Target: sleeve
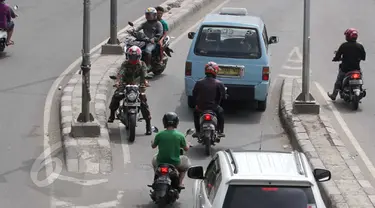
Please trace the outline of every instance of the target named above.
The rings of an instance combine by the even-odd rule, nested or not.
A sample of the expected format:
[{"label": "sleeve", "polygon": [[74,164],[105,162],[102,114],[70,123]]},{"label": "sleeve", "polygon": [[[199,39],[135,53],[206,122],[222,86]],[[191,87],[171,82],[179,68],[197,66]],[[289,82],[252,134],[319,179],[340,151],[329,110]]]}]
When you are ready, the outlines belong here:
[{"label": "sleeve", "polygon": [[163,26],[161,22],[159,20],[156,25],[156,28],[155,41],[162,37],[163,35]]},{"label": "sleeve", "polygon": [[361,56],[361,60],[365,61],[366,59],[366,52],[363,45],[361,44],[360,43]]},{"label": "sleeve", "polygon": [[153,146],[158,146],[158,145],[160,141],[160,134],[158,134],[160,133],[156,134],[154,139]]},{"label": "sleeve", "polygon": [[185,138],[183,134],[181,133],[179,134],[180,138],[180,148],[185,148],[187,146]]},{"label": "sleeve", "polygon": [[340,61],[343,54],[344,45],[343,47],[343,45],[345,44],[341,44],[338,50],[335,55],[335,56],[332,61]]},{"label": "sleeve", "polygon": [[145,22],[143,22],[143,23],[139,25],[139,26],[135,28],[135,31],[138,32],[143,29]]},{"label": "sleeve", "polygon": [[219,86],[220,97],[220,101],[224,99],[225,99],[225,93],[226,95],[225,88],[225,87],[223,83],[221,82],[220,81],[218,88]]},{"label": "sleeve", "polygon": [[165,20],[164,23],[164,30],[165,32],[169,31],[169,27],[167,22]]},{"label": "sleeve", "polygon": [[16,15],[13,9],[11,7],[10,10],[10,14],[11,18],[16,18]]},{"label": "sleeve", "polygon": [[121,65],[119,71],[118,69],[117,78],[118,81],[122,81],[122,78],[124,73],[126,69],[126,62],[124,61]]},{"label": "sleeve", "polygon": [[193,100],[197,100],[196,99],[198,95],[199,89],[200,81],[197,81],[194,86],[192,93]]},{"label": "sleeve", "polygon": [[147,68],[145,63],[143,62],[141,62],[140,71],[139,78],[140,76],[140,84],[143,85],[145,84],[146,79],[145,79],[147,71]]}]

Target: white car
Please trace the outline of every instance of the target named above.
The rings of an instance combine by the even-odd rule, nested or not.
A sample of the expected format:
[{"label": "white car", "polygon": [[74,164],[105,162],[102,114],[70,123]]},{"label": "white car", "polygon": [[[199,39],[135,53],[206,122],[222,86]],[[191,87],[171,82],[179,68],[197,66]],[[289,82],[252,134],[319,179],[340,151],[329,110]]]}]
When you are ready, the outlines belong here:
[{"label": "white car", "polygon": [[288,152],[252,151],[235,151],[228,150],[217,152],[209,164],[205,173],[202,166],[191,167],[188,171],[188,177],[196,180],[193,190],[194,202],[193,208],[243,208],[247,207],[262,208],[326,208],[320,193],[317,183],[327,181],[331,179],[331,172],[324,169],[318,169],[312,170],[305,155],[298,151]]}]

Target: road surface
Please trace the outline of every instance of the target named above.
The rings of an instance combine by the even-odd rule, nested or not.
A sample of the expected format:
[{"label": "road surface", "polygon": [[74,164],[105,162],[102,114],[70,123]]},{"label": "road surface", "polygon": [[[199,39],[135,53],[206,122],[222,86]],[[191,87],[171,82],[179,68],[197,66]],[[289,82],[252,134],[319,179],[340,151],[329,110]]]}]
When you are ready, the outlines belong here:
[{"label": "road surface", "polygon": [[[375,185],[374,176],[375,178],[375,146],[373,134],[373,130],[375,122],[375,99],[373,95],[375,90],[375,83],[372,79],[375,75],[373,68],[375,58],[374,43],[375,28],[368,26],[372,24],[371,20],[375,17],[374,11],[375,7],[373,0],[364,0],[359,4],[353,1],[347,0],[334,0],[330,1],[316,0],[311,3],[311,62],[312,80],[311,91],[321,105],[322,109],[330,118],[336,130],[343,139],[344,143],[351,152],[351,156],[356,158],[363,172],[367,174],[368,179]],[[366,61],[362,63],[362,67],[364,74],[364,86],[367,90],[367,96],[362,101],[358,110],[353,112],[348,104],[338,98],[334,103],[326,95],[327,91],[331,92],[337,75],[338,63],[331,62],[334,55],[333,51],[337,50],[340,44],[345,41],[344,32],[348,27],[353,27],[359,29],[359,42],[363,43],[367,53]],[[301,75],[301,65],[292,60],[301,60],[301,54],[296,53],[296,49],[283,67],[284,73],[292,76]],[[295,46],[302,52],[302,43]],[[296,7],[303,8],[302,2],[296,5]],[[287,31],[291,28],[285,28]]]},{"label": "road surface", "polygon": [[[0,55],[0,69],[1,73],[0,80],[0,130],[1,134],[0,147],[0,200],[3,207],[21,208],[26,207],[34,208],[49,207],[50,190],[37,188],[30,179],[30,170],[34,160],[43,152],[43,109],[46,96],[52,83],[72,61],[80,55],[82,31],[82,17],[83,1],[33,0],[14,0],[7,3],[20,6],[18,11],[19,17],[15,21],[16,26],[14,37],[15,45],[6,49],[6,53]],[[109,1],[99,0],[92,0],[92,28],[91,45],[95,46],[109,36]],[[119,11],[119,28],[126,26],[128,20],[134,20],[143,14],[144,9],[151,5],[158,5],[164,0],[126,0],[118,3]]]},{"label": "road surface", "polygon": [[[289,0],[281,2],[276,2],[271,0],[255,1],[250,4],[246,1],[232,0],[224,6],[237,7],[246,7],[250,13],[261,16],[267,25],[269,35],[278,35],[281,43],[270,46],[272,53],[272,84],[268,107],[266,113],[260,113],[253,110],[242,109],[238,106],[233,106],[232,110],[227,108],[226,119],[226,139],[214,147],[215,151],[228,148],[257,150],[261,147],[265,150],[290,150],[289,142],[280,125],[278,115],[278,104],[282,79],[278,76],[282,72],[281,67],[288,58],[287,54],[300,43],[296,41],[301,33],[296,34],[289,31],[300,29],[298,0]],[[55,181],[56,203],[62,207],[66,206],[101,207],[153,207],[149,195],[149,189],[146,185],[152,182],[152,171],[150,163],[152,156],[157,152],[151,149],[150,142],[153,137],[144,136],[144,126],[142,122],[137,129],[137,137],[133,144],[127,144],[124,128],[117,123],[109,125],[111,129],[113,164],[114,171],[109,175],[83,175],[63,172],[62,174],[92,182],[105,179],[99,184],[88,186],[70,185],[59,180]],[[194,24],[222,2],[218,1],[197,14],[170,35],[175,37],[173,48],[175,52],[168,63],[168,67],[164,74],[155,80],[151,81],[151,87],[147,89],[148,99],[153,119],[153,124],[162,129],[161,118],[165,112],[174,111],[178,113],[181,121],[179,127],[180,131],[193,127],[192,112],[187,106],[184,91],[184,64],[191,41],[187,37],[187,32],[195,30]],[[202,146],[198,145],[190,149],[188,154],[194,165],[207,165],[210,159],[204,156],[204,150]],[[191,207],[192,191],[193,180],[186,179],[185,183],[186,189],[182,194],[176,207]],[[189,138],[193,145],[198,144]],[[239,109],[233,112],[234,107]]]}]

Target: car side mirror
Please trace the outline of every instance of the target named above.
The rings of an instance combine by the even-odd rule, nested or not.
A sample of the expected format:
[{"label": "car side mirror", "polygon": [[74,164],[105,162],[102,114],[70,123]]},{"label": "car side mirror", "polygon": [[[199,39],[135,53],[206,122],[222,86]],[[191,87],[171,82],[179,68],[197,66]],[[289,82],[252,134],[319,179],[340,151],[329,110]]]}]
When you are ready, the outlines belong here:
[{"label": "car side mirror", "polygon": [[159,130],[156,126],[152,126],[151,128],[154,133],[158,133],[159,131]]},{"label": "car side mirror", "polygon": [[132,27],[135,25],[131,22],[129,21],[128,21],[128,25]]},{"label": "car side mirror", "polygon": [[110,75],[109,78],[113,80],[116,80],[118,78],[116,76],[112,75]]},{"label": "car side mirror", "polygon": [[202,166],[193,166],[195,167],[191,167],[188,169],[188,173],[187,173],[189,178],[194,179],[204,179],[204,171]]},{"label": "car side mirror", "polygon": [[186,132],[186,135],[191,135],[195,133],[195,129],[191,128],[192,129],[188,129]]},{"label": "car side mirror", "polygon": [[268,44],[274,44],[279,42],[279,38],[276,36],[271,36],[269,39]]},{"label": "car side mirror", "polygon": [[317,168],[318,169],[314,169],[313,174],[316,180],[316,181],[321,182],[329,181],[331,178],[331,173],[330,171],[325,169],[321,169]]},{"label": "car side mirror", "polygon": [[188,34],[188,38],[191,39],[193,39],[195,35],[195,32],[189,32]]}]

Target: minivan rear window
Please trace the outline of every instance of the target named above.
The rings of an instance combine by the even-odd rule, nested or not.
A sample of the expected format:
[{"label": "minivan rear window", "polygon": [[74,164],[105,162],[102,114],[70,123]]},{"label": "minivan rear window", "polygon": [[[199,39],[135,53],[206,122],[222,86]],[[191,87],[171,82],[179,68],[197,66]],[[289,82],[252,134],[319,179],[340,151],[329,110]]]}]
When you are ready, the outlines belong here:
[{"label": "minivan rear window", "polygon": [[250,28],[229,27],[209,26],[204,26],[200,31],[197,40],[194,51],[196,55],[204,56],[217,57],[237,58],[248,59],[259,59],[261,56],[261,49],[259,41],[259,35],[256,29]]},{"label": "minivan rear window", "polygon": [[224,202],[223,208],[269,208],[275,207],[280,208],[316,208],[316,203],[312,192],[311,187],[279,186],[260,186],[230,185],[227,192]]}]

